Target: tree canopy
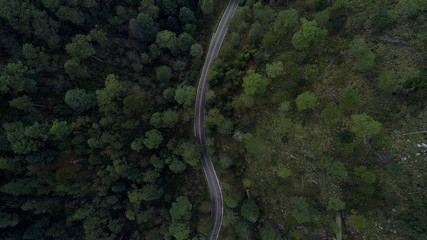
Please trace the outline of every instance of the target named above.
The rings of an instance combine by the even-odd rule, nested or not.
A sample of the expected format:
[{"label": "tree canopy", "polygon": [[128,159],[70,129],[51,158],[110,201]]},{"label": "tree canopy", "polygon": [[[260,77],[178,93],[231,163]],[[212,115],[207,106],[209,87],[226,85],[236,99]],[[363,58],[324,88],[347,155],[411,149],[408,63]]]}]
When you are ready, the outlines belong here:
[{"label": "tree canopy", "polygon": [[252,201],[248,200],[244,201],[241,207],[241,213],[244,218],[250,222],[254,223],[258,220],[260,213],[259,206],[258,208],[257,204]]},{"label": "tree canopy", "polygon": [[314,110],[315,109],[315,105],[317,101],[317,99],[313,93],[309,92],[304,92],[297,97],[296,101],[297,109],[301,112],[308,109]]},{"label": "tree canopy", "polygon": [[276,33],[283,34],[284,34],[295,31],[298,28],[299,24],[299,19],[298,12],[294,9],[287,9],[279,12],[276,19],[274,23],[273,29]]},{"label": "tree canopy", "polygon": [[176,90],[175,97],[176,102],[182,105],[187,108],[192,106],[194,102],[196,95],[196,90],[194,87],[190,86],[181,86]]},{"label": "tree canopy", "polygon": [[139,13],[137,17],[133,19],[129,22],[129,27],[131,35],[138,40],[139,40],[144,43],[148,43],[152,42],[155,38],[158,31],[159,31],[159,27],[157,23],[155,22],[151,16],[145,13]]},{"label": "tree canopy", "polygon": [[284,66],[282,62],[281,61],[277,61],[266,65],[266,72],[268,77],[271,78],[277,78],[283,75],[284,71]]},{"label": "tree canopy", "polygon": [[363,138],[365,138],[373,135],[379,133],[382,127],[381,123],[377,121],[376,121],[371,117],[365,114],[362,114],[358,115],[352,115],[351,117],[352,121],[353,119],[354,125],[351,129],[352,132],[356,134],[356,136]]},{"label": "tree canopy", "polygon": [[324,40],[327,34],[327,30],[326,29],[322,29],[318,27],[316,22],[314,21],[309,21],[304,18],[301,18],[301,26],[300,30],[295,33],[292,38],[292,43],[296,50],[306,50],[311,46],[323,43]]},{"label": "tree canopy", "polygon": [[267,87],[271,84],[271,80],[270,79],[265,77],[258,73],[254,73],[256,72],[252,70],[250,71],[249,71],[247,76],[243,78],[243,82],[244,92],[249,95],[263,94],[267,89]]}]

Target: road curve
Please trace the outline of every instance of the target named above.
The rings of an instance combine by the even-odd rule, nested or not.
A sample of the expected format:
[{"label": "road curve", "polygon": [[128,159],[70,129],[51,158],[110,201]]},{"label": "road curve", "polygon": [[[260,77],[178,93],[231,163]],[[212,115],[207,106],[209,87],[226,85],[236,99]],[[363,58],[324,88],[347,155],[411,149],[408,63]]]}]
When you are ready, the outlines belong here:
[{"label": "road curve", "polygon": [[204,125],[204,117],[205,97],[208,90],[208,85],[207,80],[210,67],[213,61],[217,56],[227,31],[227,22],[232,16],[239,3],[238,0],[230,0],[230,1],[224,13],[215,33],[212,38],[209,46],[209,50],[205,60],[198,86],[195,106],[194,129],[195,137],[200,144],[203,150],[203,156],[201,161],[207,182],[209,187],[211,200],[213,208],[212,207],[213,228],[207,237],[208,240],[218,239],[220,231],[223,214],[223,199],[221,189],[221,187],[211,160],[207,153],[206,140]]}]

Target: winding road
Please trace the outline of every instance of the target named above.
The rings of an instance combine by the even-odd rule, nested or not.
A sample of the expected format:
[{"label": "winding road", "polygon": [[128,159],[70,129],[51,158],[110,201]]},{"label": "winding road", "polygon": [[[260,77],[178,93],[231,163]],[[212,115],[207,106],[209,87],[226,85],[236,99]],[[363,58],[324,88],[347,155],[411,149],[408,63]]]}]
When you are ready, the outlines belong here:
[{"label": "winding road", "polygon": [[205,97],[208,90],[208,85],[207,80],[210,67],[213,61],[217,56],[227,31],[227,22],[232,16],[239,3],[238,0],[230,0],[230,1],[224,13],[215,33],[212,38],[209,46],[209,50],[205,60],[200,80],[198,84],[196,100],[195,106],[194,129],[195,136],[197,140],[203,148],[203,156],[201,161],[210,192],[211,201],[213,206],[212,211],[212,216],[214,223],[212,231],[209,234],[206,239],[210,240],[214,239],[218,239],[220,231],[223,214],[223,198],[220,184],[211,160],[207,153],[206,139],[204,125],[204,117]]}]

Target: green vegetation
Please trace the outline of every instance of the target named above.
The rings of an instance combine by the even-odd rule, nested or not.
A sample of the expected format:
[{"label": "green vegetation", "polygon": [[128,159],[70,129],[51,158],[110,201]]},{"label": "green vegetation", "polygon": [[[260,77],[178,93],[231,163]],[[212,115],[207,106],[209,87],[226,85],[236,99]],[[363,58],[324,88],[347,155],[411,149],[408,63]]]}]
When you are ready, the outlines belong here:
[{"label": "green vegetation", "polygon": [[[422,12],[427,10],[425,1],[353,1],[345,0],[323,1],[247,1],[241,1],[229,25],[229,31],[219,56],[212,66],[210,76],[210,87],[215,93],[215,102],[208,103],[206,117],[207,135],[213,139],[217,150],[212,157],[220,179],[224,196],[224,217],[221,239],[238,239],[247,237],[253,229],[253,239],[333,239],[341,231],[344,239],[425,239],[427,231],[424,226],[426,202],[423,186],[425,181],[425,148],[420,146],[425,141],[426,71],[426,16]],[[226,118],[232,128],[224,135],[220,127]],[[344,227],[340,230],[335,218],[340,217]]]},{"label": "green vegetation", "polygon": [[[209,210],[198,210],[210,200],[200,164],[201,149],[194,141],[192,121],[196,82],[199,78],[205,48],[209,42],[213,25],[222,11],[225,1],[170,0],[108,1],[81,0],[77,1],[20,0],[6,1],[0,0],[0,109],[0,239],[86,239],[90,240],[137,239],[203,239],[213,228]],[[223,161],[226,166],[232,166],[233,159]],[[231,122],[228,118],[227,130]]]},{"label": "green vegetation", "polygon": [[[332,239],[342,233],[344,239],[427,239],[426,168],[425,132],[427,88],[426,53],[427,25],[426,0],[363,1],[337,0],[278,0],[270,1],[240,0],[229,26],[225,41],[209,72],[209,90],[206,95],[205,122],[207,149],[219,178],[224,199],[224,213],[219,240],[249,238],[265,240],[298,239]],[[209,0],[68,1],[36,0],[0,0],[0,239],[86,239],[90,240],[137,239],[204,240],[213,227],[210,197],[200,161],[202,150],[194,138],[193,126],[197,84],[214,27],[228,2]]]},{"label": "green vegetation", "polygon": [[300,94],[295,101],[298,111],[303,111],[309,109],[314,110],[317,99],[312,92],[305,92],[301,94]]}]

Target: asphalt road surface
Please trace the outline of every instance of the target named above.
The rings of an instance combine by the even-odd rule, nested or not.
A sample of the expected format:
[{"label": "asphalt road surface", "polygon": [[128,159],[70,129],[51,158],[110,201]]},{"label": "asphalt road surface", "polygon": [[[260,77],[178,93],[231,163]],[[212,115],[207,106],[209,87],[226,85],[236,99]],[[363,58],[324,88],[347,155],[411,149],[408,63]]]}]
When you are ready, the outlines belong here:
[{"label": "asphalt road surface", "polygon": [[198,85],[195,107],[195,115],[194,128],[195,136],[197,140],[203,148],[203,156],[201,161],[206,178],[209,187],[211,200],[213,208],[212,207],[213,229],[207,237],[208,240],[217,239],[219,235],[223,216],[223,199],[220,184],[213,165],[210,158],[207,153],[206,140],[204,125],[204,117],[205,97],[208,90],[208,85],[207,80],[210,67],[213,61],[217,56],[227,31],[227,22],[232,16],[239,3],[238,0],[230,0],[230,1],[225,11],[214,35],[211,40],[208,53],[205,60],[201,76]]}]

